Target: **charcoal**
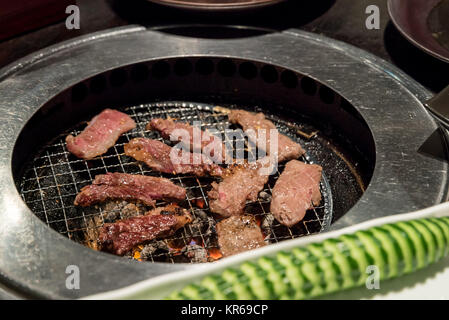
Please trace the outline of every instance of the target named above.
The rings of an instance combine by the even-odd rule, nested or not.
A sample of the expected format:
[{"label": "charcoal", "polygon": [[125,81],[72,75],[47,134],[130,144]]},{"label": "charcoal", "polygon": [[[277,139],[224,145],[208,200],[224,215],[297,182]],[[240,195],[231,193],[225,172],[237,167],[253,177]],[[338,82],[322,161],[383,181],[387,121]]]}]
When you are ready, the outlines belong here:
[{"label": "charcoal", "polygon": [[151,260],[151,256],[157,254],[167,253],[169,250],[169,248],[166,242],[162,240],[158,241],[155,241],[145,245],[141,251],[140,253],[141,259],[146,260]]},{"label": "charcoal", "polygon": [[193,263],[203,263],[208,262],[208,254],[205,248],[196,244],[191,244],[193,245],[188,245],[184,247],[181,251],[181,253],[185,256]]},{"label": "charcoal", "polygon": [[111,201],[104,204],[103,215],[105,222],[113,222],[120,219],[125,219],[144,214],[147,211],[145,206],[141,204],[137,204],[129,203],[125,201]]}]

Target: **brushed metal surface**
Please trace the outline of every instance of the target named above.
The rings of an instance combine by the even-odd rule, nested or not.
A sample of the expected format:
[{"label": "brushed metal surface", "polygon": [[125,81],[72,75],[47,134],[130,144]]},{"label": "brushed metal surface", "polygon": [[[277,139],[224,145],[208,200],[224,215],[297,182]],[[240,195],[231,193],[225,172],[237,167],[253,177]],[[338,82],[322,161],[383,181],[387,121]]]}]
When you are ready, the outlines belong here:
[{"label": "brushed metal surface", "polygon": [[449,130],[449,87],[448,87],[424,104],[430,109],[428,110],[441,122],[443,126]]},{"label": "brushed metal surface", "polygon": [[[448,200],[448,163],[416,151],[439,127],[421,103],[431,98],[431,93],[390,64],[374,56],[352,46],[317,35],[292,29],[277,33],[272,33],[251,37],[219,40],[190,38],[162,33],[137,26],[130,26],[101,32],[79,38],[42,50],[0,70],[0,107],[3,111],[0,116],[0,278],[3,285],[27,295],[49,298],[75,298],[125,286],[141,280],[174,271],[208,267],[204,265],[177,265],[137,263],[115,256],[91,250],[73,242],[44,225],[23,202],[16,188],[12,172],[12,154],[17,138],[25,124],[40,107],[60,92],[89,77],[121,66],[165,57],[200,56],[237,57],[279,65],[309,76],[327,85],[353,104],[368,124],[376,143],[376,166],[369,187],[359,202],[330,228],[337,229],[370,219],[424,208]],[[66,266],[74,264],[81,268],[80,290],[66,289]]]}]

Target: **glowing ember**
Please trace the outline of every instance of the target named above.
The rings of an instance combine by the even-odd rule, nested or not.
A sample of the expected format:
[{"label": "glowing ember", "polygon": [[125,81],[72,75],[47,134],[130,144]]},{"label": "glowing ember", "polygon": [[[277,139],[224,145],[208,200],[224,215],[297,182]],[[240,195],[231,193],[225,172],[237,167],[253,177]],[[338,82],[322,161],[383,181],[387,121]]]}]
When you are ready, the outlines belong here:
[{"label": "glowing ember", "polygon": [[197,199],[195,202],[198,207],[202,209],[204,208],[205,204],[204,200],[202,199]]},{"label": "glowing ember", "polygon": [[262,217],[260,216],[255,216],[255,219],[258,226],[260,227],[262,222]]},{"label": "glowing ember", "polygon": [[133,257],[135,260],[142,261],[141,256],[141,252],[143,248],[143,245],[138,245],[137,247],[133,248]]},{"label": "glowing ember", "polygon": [[169,245],[168,247],[170,252],[175,255],[180,253],[183,247],[173,247]]},{"label": "glowing ember", "polygon": [[219,249],[215,248],[213,248],[208,250],[209,255],[213,260],[217,260],[221,258],[222,258],[222,254]]}]

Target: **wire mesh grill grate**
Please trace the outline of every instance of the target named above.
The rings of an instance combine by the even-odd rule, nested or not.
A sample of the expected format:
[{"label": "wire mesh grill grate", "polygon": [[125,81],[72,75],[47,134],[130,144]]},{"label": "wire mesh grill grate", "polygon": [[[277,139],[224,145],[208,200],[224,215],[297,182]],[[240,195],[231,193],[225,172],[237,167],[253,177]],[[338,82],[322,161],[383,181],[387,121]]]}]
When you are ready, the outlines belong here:
[{"label": "wire mesh grill grate", "polygon": [[[20,185],[20,192],[24,200],[33,212],[51,228],[73,240],[96,249],[96,231],[106,222],[111,222],[129,215],[142,214],[151,208],[123,202],[113,202],[85,208],[72,205],[76,195],[82,187],[91,184],[96,175],[108,172],[120,172],[158,176],[167,178],[187,189],[187,198],[180,205],[190,210],[194,220],[172,236],[162,240],[154,240],[144,247],[140,246],[131,252],[129,257],[140,260],[171,262],[202,262],[214,260],[220,257],[216,233],[214,228],[218,218],[209,212],[207,193],[211,188],[212,178],[200,178],[190,175],[172,175],[156,172],[124,154],[122,146],[135,137],[145,137],[162,140],[158,134],[144,129],[150,119],[158,117],[169,117],[188,122],[200,121],[203,129],[218,129],[223,136],[227,134],[227,129],[233,128],[225,114],[216,112],[213,106],[198,103],[167,102],[132,106],[124,109],[135,121],[137,125],[135,129],[121,136],[115,145],[104,155],[88,161],[76,158],[67,151],[64,138],[70,133],[77,136],[84,128],[87,123],[82,123],[58,136],[42,148],[38,154],[27,164]],[[261,192],[257,201],[247,204],[246,212],[253,214],[260,225],[266,238],[266,242],[273,243],[319,232],[330,223],[332,201],[327,181],[324,177],[321,184],[322,201],[320,205],[308,211],[303,221],[292,228],[287,228],[274,220],[269,210],[271,191],[283,167],[280,163],[278,172],[270,178],[266,188]],[[268,118],[272,119],[281,131],[300,143],[307,149],[307,141],[303,141],[295,131],[265,112]],[[241,136],[248,157],[255,156],[256,147]],[[306,155],[302,160],[306,162],[312,162]],[[167,205],[162,201],[158,201],[157,206]]]}]

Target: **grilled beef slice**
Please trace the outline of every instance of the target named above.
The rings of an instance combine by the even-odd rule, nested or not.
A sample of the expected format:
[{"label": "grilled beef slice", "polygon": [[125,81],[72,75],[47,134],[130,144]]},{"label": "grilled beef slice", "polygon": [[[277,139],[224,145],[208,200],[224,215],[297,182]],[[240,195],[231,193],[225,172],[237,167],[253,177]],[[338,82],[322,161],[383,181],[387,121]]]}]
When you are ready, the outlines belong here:
[{"label": "grilled beef slice", "polygon": [[166,207],[154,209],[143,216],[139,216],[117,221],[113,223],[104,224],[100,229],[99,234],[99,241],[103,250],[119,255],[124,255],[136,245],[155,239],[166,237],[175,233],[176,231],[192,221],[192,217],[187,210],[171,205]]},{"label": "grilled beef slice", "polygon": [[275,218],[282,224],[290,227],[296,224],[304,218],[307,210],[319,204],[321,200],[320,185],[322,170],[321,166],[313,164],[306,164],[296,160],[292,160],[286,164],[284,170],[278,179],[272,191],[272,200],[270,209]]},{"label": "grilled beef slice", "polygon": [[[165,119],[158,118],[150,120],[152,121],[146,127],[147,130],[155,130],[160,132],[163,138],[168,139],[174,138],[180,142],[189,143],[191,152],[202,152],[213,160],[213,162],[221,164],[224,162],[226,153],[226,148],[223,142],[220,138],[187,123],[181,122],[176,122],[171,119]],[[180,130],[185,131],[182,133],[188,134],[188,141],[182,141],[183,137],[179,135]]]},{"label": "grilled beef slice", "polygon": [[171,152],[174,150],[181,159],[181,149],[177,150],[159,141],[145,138],[135,138],[124,146],[125,154],[132,157],[137,160],[143,162],[151,168],[158,171],[166,173],[179,174],[191,173],[197,176],[204,176],[208,174],[215,176],[222,174],[222,168],[211,161],[211,160],[199,153],[186,153],[187,157],[178,163],[172,163]]},{"label": "grilled beef slice", "polygon": [[[270,121],[266,119],[264,113],[254,113],[243,110],[232,110],[228,116],[230,122],[242,126],[244,132],[246,132],[251,129],[255,131],[258,148],[264,149],[269,156],[277,156],[277,161],[280,162],[298,158],[304,154],[305,152],[300,145],[292,140],[288,137],[278,132],[278,150],[270,150],[270,130],[277,130],[275,125]],[[260,132],[257,130],[265,130],[266,142],[261,145],[259,140],[260,136]]]},{"label": "grilled beef slice", "polygon": [[105,201],[109,199],[132,200],[137,200],[149,205],[154,205],[154,200],[158,199],[175,200],[181,200],[185,199],[186,193],[185,189],[176,185],[168,179],[163,178],[139,175],[134,175],[122,173],[109,173],[102,175],[97,175],[92,184],[82,188],[80,193],[75,198],[74,204],[85,207],[96,203]]},{"label": "grilled beef slice", "polygon": [[238,215],[243,214],[246,201],[256,201],[259,193],[267,182],[269,177],[268,175],[262,174],[260,170],[261,166],[260,162],[248,163],[241,165],[235,165],[228,168],[222,176],[223,180],[219,183],[213,182],[212,185],[213,189],[208,193],[210,210],[224,217],[229,217],[233,215]]},{"label": "grilled beef slice", "polygon": [[258,248],[266,245],[263,239],[263,235],[259,226],[258,226],[254,217],[246,215],[239,216],[232,216],[220,221],[216,226],[218,237],[218,242],[222,253],[224,257],[230,256],[242,252]]},{"label": "grilled beef slice", "polygon": [[129,116],[116,110],[106,109],[91,120],[86,128],[77,136],[68,135],[66,138],[67,150],[79,158],[87,159],[91,159],[102,154],[106,153],[109,148],[113,146],[122,134],[135,128],[136,124]]}]

